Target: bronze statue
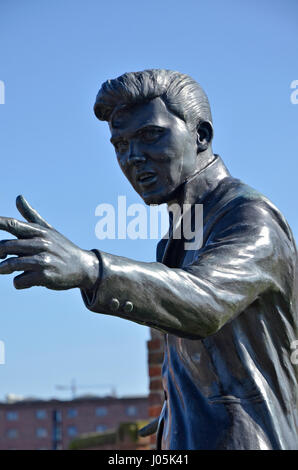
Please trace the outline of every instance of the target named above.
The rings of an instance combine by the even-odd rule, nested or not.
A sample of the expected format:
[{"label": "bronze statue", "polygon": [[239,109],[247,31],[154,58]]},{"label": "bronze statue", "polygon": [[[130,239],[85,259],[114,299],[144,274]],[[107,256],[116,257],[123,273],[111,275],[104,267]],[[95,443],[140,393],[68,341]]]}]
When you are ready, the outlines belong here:
[{"label": "bronze statue", "polygon": [[17,197],[17,207],[28,223],[4,217],[0,218],[0,228],[16,236],[16,240],[3,240],[0,244],[0,256],[17,255],[0,263],[0,274],[24,271],[14,279],[15,288],[22,289],[38,285],[53,289],[80,288],[87,308],[95,312],[113,315],[161,330],[165,333],[165,356],[163,370],[165,402],[159,422],[158,445],[160,449],[297,449],[297,369],[291,361],[291,344],[296,338],[297,304],[297,252],[292,232],[279,210],[264,196],[230,175],[221,158],[212,151],[213,126],[208,99],[201,87],[189,76],[166,70],[147,70],[142,72],[128,73],[104,83],[97,96],[94,110],[98,119],[108,121],[120,168],[146,204],[191,204],[191,212],[196,204],[204,204],[203,245],[196,250],[185,250],[183,236],[179,239],[173,236],[173,218],[170,217],[169,238],[162,239],[157,245],[157,262],[139,262],[95,250],[87,251],[78,248],[54,229],[21,197]]}]

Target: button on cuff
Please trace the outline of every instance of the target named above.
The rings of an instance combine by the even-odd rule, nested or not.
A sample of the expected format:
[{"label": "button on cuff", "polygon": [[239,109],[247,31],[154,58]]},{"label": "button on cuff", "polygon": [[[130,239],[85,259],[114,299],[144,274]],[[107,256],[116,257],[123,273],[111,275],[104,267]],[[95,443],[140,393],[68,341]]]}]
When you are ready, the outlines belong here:
[{"label": "button on cuff", "polygon": [[125,313],[129,313],[132,312],[132,311],[134,307],[132,302],[128,301],[126,301],[124,305],[123,309]]},{"label": "button on cuff", "polygon": [[115,312],[119,309],[120,305],[120,303],[118,299],[116,298],[112,298],[109,304],[110,310],[113,310],[111,311]]}]

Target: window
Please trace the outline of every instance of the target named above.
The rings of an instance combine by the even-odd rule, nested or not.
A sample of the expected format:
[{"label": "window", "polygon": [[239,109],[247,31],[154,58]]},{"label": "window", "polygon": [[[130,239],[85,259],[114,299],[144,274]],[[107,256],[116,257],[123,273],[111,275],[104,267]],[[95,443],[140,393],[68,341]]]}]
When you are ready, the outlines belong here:
[{"label": "window", "polygon": [[126,409],[126,414],[129,416],[135,416],[137,413],[137,408],[134,406],[128,406]]},{"label": "window", "polygon": [[10,438],[17,438],[18,436],[18,431],[15,429],[9,429],[7,432],[7,437]]},{"label": "window", "polygon": [[72,418],[77,417],[78,413],[76,409],[72,408],[68,409],[67,413],[67,417],[70,418]]},{"label": "window", "polygon": [[98,425],[96,427],[96,432],[102,432],[106,431],[107,427],[106,425],[102,424]]},{"label": "window", "polygon": [[6,417],[8,421],[14,421],[18,420],[18,412],[14,411],[9,411],[6,413]]},{"label": "window", "polygon": [[46,410],[44,410],[40,409],[42,410],[37,410],[36,413],[36,418],[39,419],[45,419],[47,415]]},{"label": "window", "polygon": [[36,436],[40,438],[43,438],[47,437],[47,433],[48,434],[46,429],[44,428],[37,428],[36,432]]},{"label": "window", "polygon": [[62,414],[60,410],[54,410],[53,413],[53,418],[55,423],[61,423],[62,421]]},{"label": "window", "polygon": [[69,426],[67,430],[68,434],[68,436],[73,437],[77,435],[77,430],[75,426]]},{"label": "window", "polygon": [[99,407],[97,408],[96,409],[96,416],[106,416],[107,414],[107,408],[105,407]]},{"label": "window", "polygon": [[60,441],[62,438],[62,431],[60,425],[58,428],[57,425],[54,429],[53,435],[55,440],[58,441]]}]

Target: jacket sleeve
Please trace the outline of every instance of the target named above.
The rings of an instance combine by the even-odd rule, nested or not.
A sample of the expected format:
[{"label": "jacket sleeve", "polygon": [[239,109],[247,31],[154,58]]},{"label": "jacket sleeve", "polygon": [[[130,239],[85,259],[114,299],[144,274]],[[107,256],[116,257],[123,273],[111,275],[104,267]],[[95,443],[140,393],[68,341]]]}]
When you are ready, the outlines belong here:
[{"label": "jacket sleeve", "polygon": [[289,279],[293,278],[293,242],[290,230],[280,214],[274,207],[262,201],[246,201],[232,205],[218,216],[202,248],[198,252],[193,263],[183,268],[170,268],[158,262],[149,263],[136,261],[95,250],[100,261],[101,272],[98,284],[92,292],[82,292],[83,299],[88,309],[95,312],[118,316],[183,337],[192,338],[203,338],[217,332],[225,323],[230,321],[244,310],[266,291],[277,290],[286,295]]}]

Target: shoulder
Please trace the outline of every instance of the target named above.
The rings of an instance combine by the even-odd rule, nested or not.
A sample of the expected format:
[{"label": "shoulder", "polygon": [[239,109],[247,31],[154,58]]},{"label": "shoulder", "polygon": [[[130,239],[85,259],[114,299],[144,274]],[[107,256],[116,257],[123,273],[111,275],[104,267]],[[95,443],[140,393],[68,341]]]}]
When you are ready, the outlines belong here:
[{"label": "shoulder", "polygon": [[228,176],[218,186],[212,195],[213,215],[218,222],[222,220],[222,224],[229,219],[231,223],[248,223],[253,225],[262,227],[266,226],[271,230],[282,231],[291,242],[294,243],[294,238],[290,227],[282,213],[273,203],[270,199],[255,189],[238,179]]}]

